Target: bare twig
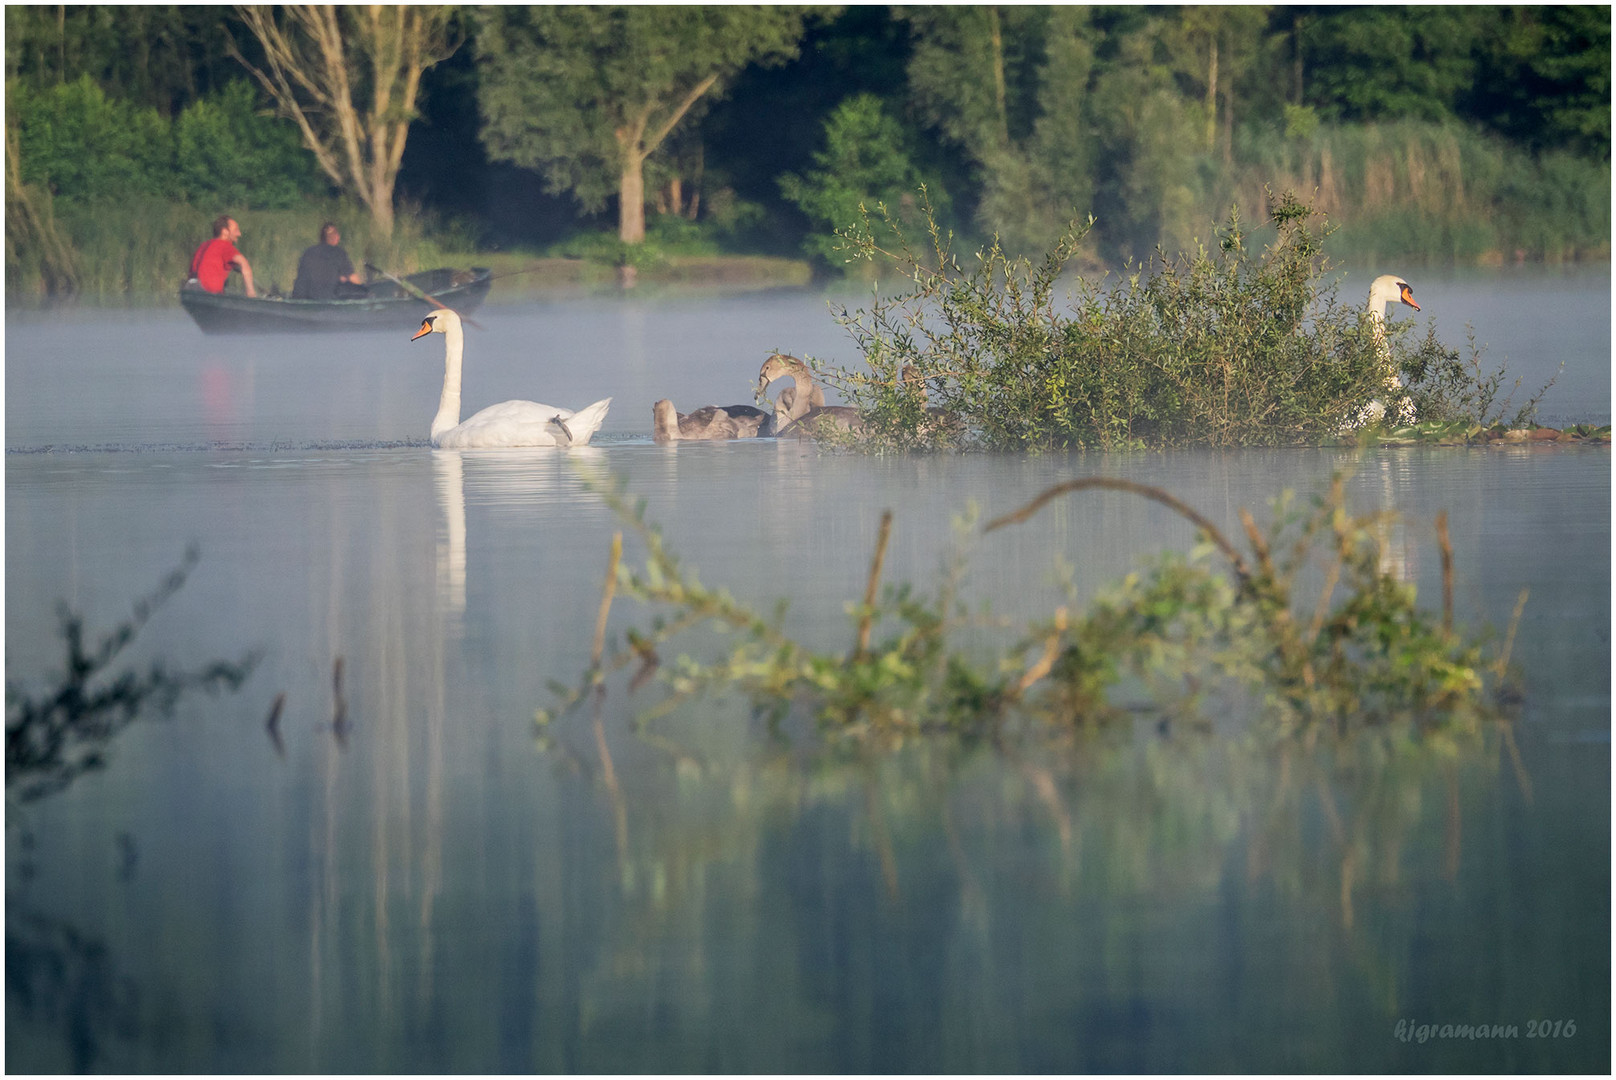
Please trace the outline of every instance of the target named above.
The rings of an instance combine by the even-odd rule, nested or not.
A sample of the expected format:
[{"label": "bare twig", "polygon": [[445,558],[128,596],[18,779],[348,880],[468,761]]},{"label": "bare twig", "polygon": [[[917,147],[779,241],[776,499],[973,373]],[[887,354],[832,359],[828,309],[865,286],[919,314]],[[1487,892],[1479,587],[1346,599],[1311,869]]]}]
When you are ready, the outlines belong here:
[{"label": "bare twig", "polygon": [[1060,652],[1060,644],[1068,625],[1068,609],[1064,606],[1060,606],[1055,613],[1054,629],[1046,640],[1043,652],[1037,661],[1028,668],[1016,686],[1015,697],[1019,699],[1033,684],[1047,676]]},{"label": "bare twig", "polygon": [[282,692],[275,697],[266,721],[266,728],[277,755],[284,759],[285,755],[285,750],[279,724],[285,702],[286,694]]},{"label": "bare twig", "polygon": [[626,861],[628,838],[627,831],[626,804],[615,771],[613,760],[605,734],[601,710],[604,693],[603,689],[597,688],[593,696],[592,726],[603,769],[603,779],[613,810],[615,839],[620,864]]},{"label": "bare twig", "polygon": [[596,669],[600,667],[603,654],[606,628],[609,612],[616,589],[617,573],[622,551],[622,533],[619,529],[613,536],[609,561],[596,623],[591,660],[591,667]]},{"label": "bare twig", "polygon": [[1529,595],[1529,589],[1522,589],[1514,609],[1500,654],[1493,666],[1496,675],[1502,677],[1506,671],[1520,619]]},{"label": "bare twig", "polygon": [[1530,806],[1533,802],[1533,786],[1514,737],[1511,725],[1507,723],[1501,725],[1504,745],[1508,752],[1516,779],[1525,801]]},{"label": "bare twig", "polygon": [[346,746],[346,738],[348,730],[347,707],[343,689],[344,659],[339,655],[334,659],[332,678],[334,702],[332,728],[334,736],[339,745]]},{"label": "bare twig", "polygon": [[993,531],[1003,526],[1025,522],[1046,504],[1059,496],[1072,492],[1094,489],[1109,489],[1139,495],[1165,505],[1189,520],[1210,539],[1228,559],[1239,577],[1244,580],[1250,576],[1244,559],[1217,527],[1195,510],[1163,489],[1130,481],[1105,477],[1087,477],[1062,483],[1047,489],[1018,510],[990,521],[983,529],[984,533]]},{"label": "bare twig", "polygon": [[1454,587],[1453,552],[1449,531],[1447,513],[1445,509],[1437,513],[1435,523],[1441,560],[1443,588],[1443,630],[1445,634],[1452,634]]},{"label": "bare twig", "polygon": [[892,513],[890,509],[883,512],[875,551],[868,577],[855,652],[855,659],[863,656],[867,652],[872,626],[872,619],[879,579],[881,574],[891,529]]}]

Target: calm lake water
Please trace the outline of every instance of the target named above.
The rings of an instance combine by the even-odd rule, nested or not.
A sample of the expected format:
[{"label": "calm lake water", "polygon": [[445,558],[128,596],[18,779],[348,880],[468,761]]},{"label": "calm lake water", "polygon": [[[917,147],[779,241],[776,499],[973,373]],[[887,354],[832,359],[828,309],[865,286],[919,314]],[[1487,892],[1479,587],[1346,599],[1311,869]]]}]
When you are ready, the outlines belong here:
[{"label": "calm lake water", "polygon": [[[659,295],[490,305],[467,340],[466,411],[514,396],[574,407],[615,397],[598,444],[582,451],[434,452],[424,441],[442,377],[442,340],[395,335],[204,338],[179,311],[10,313],[6,352],[6,671],[8,684],[39,694],[63,668],[59,605],[106,633],[196,545],[201,561],[119,661],[189,671],[259,650],[263,660],[237,694],[192,694],[120,734],[100,771],[6,815],[6,1066],[10,1072],[981,1071],[1608,1071],[1610,1066],[1610,453],[1607,447],[861,458],[769,441],[658,446],[649,441],[651,403],[748,403],[759,363],[774,349],[852,362],[851,345],[813,292],[755,296]],[[957,540],[952,523],[974,505],[985,520],[1072,476],[1103,474],[1164,486],[1229,531],[1287,487],[1311,495],[1343,471],[1352,509],[1398,511],[1386,534],[1387,563],[1435,604],[1441,580],[1432,518],[1449,511],[1461,622],[1503,628],[1529,588],[1513,652],[1526,684],[1513,749],[1496,736],[1353,768],[1317,750],[1257,754],[1238,738],[1140,732],[997,750],[921,740],[876,757],[770,737],[737,700],[690,704],[637,733],[634,720],[666,691],[613,679],[600,708],[564,716],[540,743],[532,715],[585,669],[614,520],[585,477],[615,473],[699,577],[762,609],[787,596],[786,630],[826,649],[853,641],[846,605],[861,593],[882,510],[895,511],[886,580],[927,582]],[[1610,272],[1587,268],[1420,276],[1414,295],[1454,344],[1467,321],[1530,390],[1564,369],[1541,409],[1548,422],[1610,422]],[[1027,524],[972,539],[965,598],[1019,622],[1050,616],[1062,560],[1085,596],[1192,534],[1160,506],[1106,492],[1056,502]],[[1512,1025],[1488,1039],[1440,1037],[1441,1025]],[[648,625],[651,614],[619,598],[610,630]],[[723,642],[696,633],[684,647],[715,659]],[[278,747],[265,721],[282,694]]]}]

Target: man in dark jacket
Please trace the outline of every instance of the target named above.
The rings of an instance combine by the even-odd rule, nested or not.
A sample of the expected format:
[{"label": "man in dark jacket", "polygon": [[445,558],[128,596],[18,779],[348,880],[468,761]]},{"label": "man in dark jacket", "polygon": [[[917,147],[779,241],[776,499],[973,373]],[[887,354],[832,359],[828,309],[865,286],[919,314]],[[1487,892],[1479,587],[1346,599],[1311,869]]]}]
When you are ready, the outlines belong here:
[{"label": "man in dark jacket", "polygon": [[355,272],[349,256],[340,245],[341,236],[336,224],[328,221],[321,225],[320,242],[305,250],[300,258],[291,298],[320,300],[343,299],[366,295],[361,277]]}]

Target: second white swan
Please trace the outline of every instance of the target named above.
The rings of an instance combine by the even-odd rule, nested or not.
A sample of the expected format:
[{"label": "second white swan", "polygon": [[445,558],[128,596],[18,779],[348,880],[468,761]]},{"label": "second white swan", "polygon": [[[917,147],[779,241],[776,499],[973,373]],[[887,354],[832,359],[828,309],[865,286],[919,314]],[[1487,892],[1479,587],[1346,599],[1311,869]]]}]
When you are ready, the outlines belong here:
[{"label": "second white swan", "polygon": [[[1405,385],[1393,369],[1392,357],[1385,330],[1386,312],[1389,305],[1400,302],[1420,312],[1420,305],[1414,301],[1411,286],[1399,275],[1382,275],[1372,283],[1365,311],[1372,320],[1377,347],[1384,369],[1385,382],[1397,420],[1405,424],[1413,423],[1416,418],[1413,402],[1403,392]],[[1388,404],[1374,399],[1361,409],[1352,427],[1380,421],[1388,412]]]},{"label": "second white swan", "polygon": [[586,445],[603,422],[612,399],[608,397],[577,411],[524,400],[509,400],[481,410],[462,423],[460,419],[464,338],[460,317],[450,309],[438,309],[427,316],[412,341],[434,332],[445,335],[445,376],[439,408],[431,424],[430,437],[434,446],[448,448],[472,448]]}]

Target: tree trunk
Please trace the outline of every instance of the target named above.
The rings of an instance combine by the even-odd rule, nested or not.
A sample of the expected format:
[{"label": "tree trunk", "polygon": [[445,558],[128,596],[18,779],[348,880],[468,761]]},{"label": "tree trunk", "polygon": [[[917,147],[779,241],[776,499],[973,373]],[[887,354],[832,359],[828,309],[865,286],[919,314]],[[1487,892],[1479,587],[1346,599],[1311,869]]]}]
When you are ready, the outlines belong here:
[{"label": "tree trunk", "polygon": [[369,204],[373,224],[383,239],[391,239],[395,223],[395,219],[392,196],[392,185],[389,184],[385,193],[378,193],[378,200]]},{"label": "tree trunk", "polygon": [[650,127],[656,105],[647,106],[615,132],[622,163],[619,192],[619,238],[623,244],[636,245],[645,242],[645,226],[643,163],[647,157],[657,149],[693,104],[717,82],[717,73],[707,76],[692,87],[657,128]]},{"label": "tree trunk", "polygon": [[1226,166],[1232,163],[1232,143],[1233,109],[1232,92],[1226,89],[1223,96],[1223,159]]},{"label": "tree trunk", "polygon": [[1294,59],[1293,64],[1293,104],[1299,105],[1303,104],[1303,47],[1302,40],[1303,18],[1298,14],[1293,20]]},{"label": "tree trunk", "polygon": [[992,61],[998,122],[1002,148],[1009,146],[1007,103],[1007,94],[1001,26],[998,8],[994,6],[988,9],[991,31]]},{"label": "tree trunk", "polygon": [[1206,148],[1209,153],[1215,148],[1215,127],[1217,115],[1217,95],[1219,59],[1217,39],[1215,35],[1210,38],[1209,61],[1209,71],[1207,83],[1206,109],[1207,113],[1206,128]]},{"label": "tree trunk", "polygon": [[695,221],[698,217],[702,185],[704,180],[705,161],[704,144],[698,140],[695,147],[691,191],[687,206],[686,215],[689,220]]},{"label": "tree trunk", "polygon": [[625,244],[641,244],[645,238],[645,223],[643,158],[630,152],[625,155],[620,181],[619,208],[619,240]]}]

